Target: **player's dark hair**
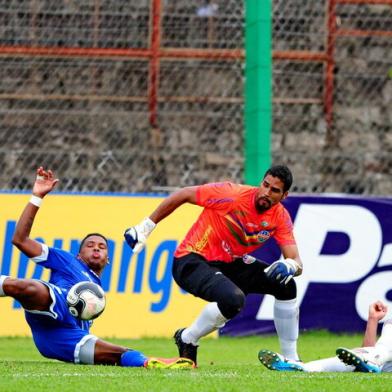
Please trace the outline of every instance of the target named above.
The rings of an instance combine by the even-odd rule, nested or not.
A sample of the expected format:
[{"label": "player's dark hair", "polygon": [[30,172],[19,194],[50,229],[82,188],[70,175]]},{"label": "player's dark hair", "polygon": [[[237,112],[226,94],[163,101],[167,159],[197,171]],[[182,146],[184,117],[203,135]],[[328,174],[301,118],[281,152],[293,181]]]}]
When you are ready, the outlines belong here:
[{"label": "player's dark hair", "polygon": [[107,238],[103,235],[99,233],[89,233],[83,238],[80,244],[79,251],[80,252],[85,242],[89,237],[94,236],[98,236],[102,238],[105,242],[108,247],[108,242]]},{"label": "player's dark hair", "polygon": [[287,166],[283,165],[276,165],[271,167],[266,171],[266,172],[263,178],[264,178],[268,175],[279,178],[283,183],[284,185],[283,192],[285,192],[289,190],[291,186],[293,181],[293,177],[291,172],[289,168]]}]

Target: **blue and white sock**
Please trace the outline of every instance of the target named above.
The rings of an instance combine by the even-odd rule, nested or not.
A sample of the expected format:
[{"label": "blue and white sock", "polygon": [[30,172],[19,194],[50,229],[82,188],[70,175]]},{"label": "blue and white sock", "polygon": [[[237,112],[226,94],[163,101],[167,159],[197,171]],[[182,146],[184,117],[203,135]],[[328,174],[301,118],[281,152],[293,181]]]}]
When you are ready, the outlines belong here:
[{"label": "blue and white sock", "polygon": [[146,362],[148,359],[144,354],[138,351],[134,350],[130,350],[125,352],[121,355],[120,366],[127,367],[143,367]]}]

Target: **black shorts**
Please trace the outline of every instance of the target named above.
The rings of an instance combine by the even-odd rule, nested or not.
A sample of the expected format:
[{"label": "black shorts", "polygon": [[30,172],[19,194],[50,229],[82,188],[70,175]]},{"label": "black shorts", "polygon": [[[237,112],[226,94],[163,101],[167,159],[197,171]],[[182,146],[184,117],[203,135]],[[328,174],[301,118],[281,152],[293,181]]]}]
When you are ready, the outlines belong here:
[{"label": "black shorts", "polygon": [[242,258],[238,258],[234,262],[228,263],[218,261],[208,262],[200,255],[195,253],[190,253],[180,258],[174,258],[172,271],[174,280],[180,287],[188,292],[209,302],[216,301],[216,291],[212,288],[217,287],[225,287],[225,290],[235,290],[239,287],[245,295],[252,293],[266,294],[270,294],[274,296],[278,299],[285,300],[296,298],[296,287],[293,279],[286,285],[282,285],[275,281],[271,281],[266,275],[264,270],[270,265],[261,261],[256,261],[250,265],[243,262]]}]

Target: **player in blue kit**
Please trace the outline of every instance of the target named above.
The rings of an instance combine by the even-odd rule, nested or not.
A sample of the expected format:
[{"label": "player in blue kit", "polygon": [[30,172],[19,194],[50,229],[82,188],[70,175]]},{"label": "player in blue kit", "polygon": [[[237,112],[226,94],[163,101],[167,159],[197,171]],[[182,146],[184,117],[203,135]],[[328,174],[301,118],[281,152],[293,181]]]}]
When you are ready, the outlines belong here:
[{"label": "player in blue kit", "polygon": [[93,322],[78,320],[70,314],[66,301],[67,292],[75,284],[81,281],[89,281],[101,285],[100,277],[108,261],[107,239],[99,233],[90,233],[83,239],[77,257],[61,249],[51,248],[34,240],[29,237],[34,220],[44,197],[53,190],[59,180],[55,178],[53,172],[40,167],[37,171],[37,176],[33,189],[33,194],[18,221],[12,241],[17,248],[35,262],[51,271],[49,282],[32,279],[16,279],[0,274],[0,296],[9,296],[19,301],[25,311],[26,320],[30,327],[36,347],[43,356],[63,361],[84,364],[98,364],[154,368],[191,368],[195,365],[191,360],[184,358],[175,358],[169,359],[152,357],[148,358],[141,352],[113,344],[100,339],[88,331]]}]

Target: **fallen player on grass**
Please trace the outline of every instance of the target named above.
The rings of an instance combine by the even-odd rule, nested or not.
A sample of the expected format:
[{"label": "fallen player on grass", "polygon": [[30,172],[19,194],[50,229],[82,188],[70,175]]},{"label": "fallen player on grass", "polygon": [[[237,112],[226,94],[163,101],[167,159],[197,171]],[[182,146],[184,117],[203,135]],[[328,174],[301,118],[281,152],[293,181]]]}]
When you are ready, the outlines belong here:
[{"label": "fallen player on grass", "polygon": [[362,347],[351,349],[340,347],[336,350],[336,356],[304,363],[299,361],[293,361],[288,359],[276,352],[264,349],[260,350],[259,355],[260,362],[269,370],[284,371],[325,372],[366,372],[371,373],[392,372],[392,318],[385,321],[380,338],[377,341],[377,324],[385,317],[387,310],[387,306],[380,301],[370,304],[368,319],[363,341]]}]

